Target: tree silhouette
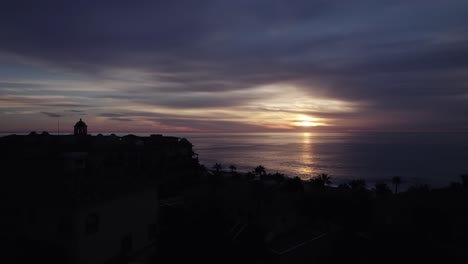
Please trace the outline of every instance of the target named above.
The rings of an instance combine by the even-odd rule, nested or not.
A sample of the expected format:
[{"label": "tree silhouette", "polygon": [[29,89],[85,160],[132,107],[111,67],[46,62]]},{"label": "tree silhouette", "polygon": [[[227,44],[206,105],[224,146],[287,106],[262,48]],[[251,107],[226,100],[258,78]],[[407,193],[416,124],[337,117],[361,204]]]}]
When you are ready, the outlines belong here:
[{"label": "tree silhouette", "polygon": [[418,185],[413,185],[409,187],[407,191],[410,192],[414,192],[418,193],[425,192],[429,192],[431,188],[430,187],[428,184],[416,184]]},{"label": "tree silhouette", "polygon": [[219,175],[222,169],[222,165],[218,163],[215,163],[213,166],[213,168],[215,172],[216,175]]},{"label": "tree silhouette", "polygon": [[356,180],[351,180],[349,183],[349,184],[351,187],[351,189],[356,190],[360,190],[365,189],[366,185],[366,183],[364,179],[354,179]]},{"label": "tree silhouette", "polygon": [[303,188],[302,180],[298,177],[297,176],[293,178],[288,178],[283,185],[283,189],[287,191],[294,192],[304,191],[304,186]]},{"label": "tree silhouette", "polygon": [[322,173],[311,179],[311,182],[317,187],[323,188],[324,187],[331,184],[331,178],[328,174]]},{"label": "tree silhouette", "polygon": [[231,171],[231,173],[236,173],[237,169],[238,168],[234,165],[232,163],[229,167],[229,168]]},{"label": "tree silhouette", "polygon": [[378,197],[384,197],[392,193],[391,189],[389,187],[386,183],[376,183],[375,186],[375,192]]},{"label": "tree silhouette", "polygon": [[276,181],[277,182],[283,182],[285,180],[286,176],[283,174],[276,172],[276,173],[272,175],[272,179]]},{"label": "tree silhouette", "polygon": [[266,170],[264,166],[260,165],[256,166],[258,167],[255,167],[254,171],[255,175],[259,176],[264,175],[266,174]]},{"label": "tree silhouette", "polygon": [[255,178],[255,174],[249,171],[245,176],[246,179],[249,180],[254,180]]},{"label": "tree silhouette", "polygon": [[468,174],[464,174],[460,175],[460,176],[462,180],[462,184],[464,188],[468,188]]},{"label": "tree silhouette", "polygon": [[392,183],[395,187],[395,193],[398,193],[398,187],[401,183],[401,177],[397,176],[394,176],[392,179]]},{"label": "tree silhouette", "polygon": [[348,190],[350,188],[348,184],[344,183],[342,183],[338,185],[338,189],[344,190]]}]

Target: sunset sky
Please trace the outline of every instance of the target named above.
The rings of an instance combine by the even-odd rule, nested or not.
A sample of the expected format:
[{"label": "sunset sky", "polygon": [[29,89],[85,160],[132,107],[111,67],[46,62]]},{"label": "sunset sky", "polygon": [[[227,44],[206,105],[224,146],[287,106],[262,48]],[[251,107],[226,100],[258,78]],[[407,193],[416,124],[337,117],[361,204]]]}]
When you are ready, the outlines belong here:
[{"label": "sunset sky", "polygon": [[12,0],[2,2],[0,10],[0,132],[56,131],[59,120],[62,132],[70,131],[74,123],[81,118],[88,124],[90,132],[227,132],[306,131],[315,132],[378,131],[468,131],[468,0],[412,0],[314,1],[271,0],[181,1],[96,1],[30,1]]}]

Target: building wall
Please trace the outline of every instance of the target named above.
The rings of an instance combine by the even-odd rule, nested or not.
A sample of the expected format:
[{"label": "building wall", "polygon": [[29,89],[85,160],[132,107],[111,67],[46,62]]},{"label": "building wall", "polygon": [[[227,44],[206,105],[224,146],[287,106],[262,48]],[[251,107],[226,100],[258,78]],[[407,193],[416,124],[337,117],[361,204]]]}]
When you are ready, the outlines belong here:
[{"label": "building wall", "polygon": [[[96,205],[80,209],[76,214],[76,220],[74,229],[76,233],[76,245],[73,246],[75,249],[76,262],[89,264],[98,263],[103,263],[111,259],[122,255],[122,240],[126,237],[131,237],[132,251],[133,252],[143,249],[147,246],[151,245],[154,240],[149,236],[150,229],[149,225],[157,223],[157,213],[158,207],[157,194],[156,190],[150,190],[139,193],[135,193]],[[97,214],[99,222],[96,233],[86,233],[86,221],[90,214]]]}]

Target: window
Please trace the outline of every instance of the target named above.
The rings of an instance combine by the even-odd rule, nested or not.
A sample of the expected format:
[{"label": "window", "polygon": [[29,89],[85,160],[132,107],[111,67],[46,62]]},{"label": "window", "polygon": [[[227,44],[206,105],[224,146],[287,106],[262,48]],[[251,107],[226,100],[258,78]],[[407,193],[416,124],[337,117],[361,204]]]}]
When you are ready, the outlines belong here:
[{"label": "window", "polygon": [[99,228],[99,218],[97,214],[95,213],[91,213],[86,217],[85,230],[86,234],[93,234],[98,232]]}]

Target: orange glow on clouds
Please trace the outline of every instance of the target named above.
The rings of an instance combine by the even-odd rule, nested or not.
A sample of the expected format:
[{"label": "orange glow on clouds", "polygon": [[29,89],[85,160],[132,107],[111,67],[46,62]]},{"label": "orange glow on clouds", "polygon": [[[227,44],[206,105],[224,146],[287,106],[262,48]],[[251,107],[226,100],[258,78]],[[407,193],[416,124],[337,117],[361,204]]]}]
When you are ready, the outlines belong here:
[{"label": "orange glow on clouds", "polygon": [[317,118],[310,117],[306,115],[299,115],[298,117],[293,123],[294,126],[303,127],[313,127],[320,126],[324,126],[327,124],[320,122],[318,122]]}]

